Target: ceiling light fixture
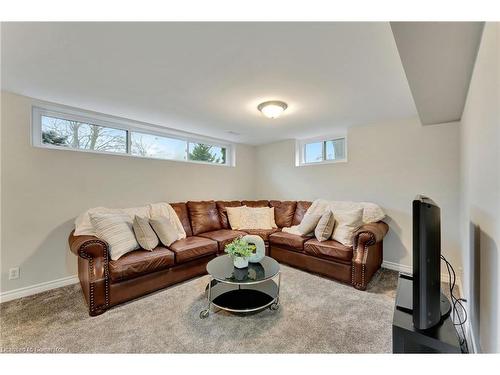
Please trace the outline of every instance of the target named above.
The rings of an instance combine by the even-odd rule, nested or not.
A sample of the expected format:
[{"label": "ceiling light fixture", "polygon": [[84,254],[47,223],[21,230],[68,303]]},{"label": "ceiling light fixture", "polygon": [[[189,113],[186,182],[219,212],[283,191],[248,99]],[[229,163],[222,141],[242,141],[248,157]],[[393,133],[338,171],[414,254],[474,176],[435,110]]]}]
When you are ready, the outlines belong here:
[{"label": "ceiling light fixture", "polygon": [[285,102],[279,101],[267,101],[258,105],[257,109],[266,117],[273,119],[279,117],[282,113],[282,112],[286,110],[288,106]]}]

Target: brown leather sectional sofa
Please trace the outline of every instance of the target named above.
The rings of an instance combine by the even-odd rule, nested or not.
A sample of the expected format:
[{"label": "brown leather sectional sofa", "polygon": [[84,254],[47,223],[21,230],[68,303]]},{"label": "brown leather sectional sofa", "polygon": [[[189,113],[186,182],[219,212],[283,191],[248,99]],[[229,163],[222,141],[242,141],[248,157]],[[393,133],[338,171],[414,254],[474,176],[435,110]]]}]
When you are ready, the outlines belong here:
[{"label": "brown leather sectional sofa", "polygon": [[[311,237],[303,237],[282,232],[281,228],[299,224],[311,202],[301,201],[216,201],[173,203],[172,206],[178,215],[187,234],[187,238],[175,242],[168,248],[159,246],[152,251],[137,250],[127,254],[115,261],[109,259],[107,243],[94,236],[74,236],[70,233],[69,242],[71,251],[78,256],[78,267],[80,283],[89,308],[89,315],[94,316],[103,313],[110,307],[182,281],[206,274],[206,263],[224,252],[224,246],[236,237],[247,234],[255,234],[261,236],[266,244],[266,253],[278,261],[300,269],[315,273],[352,285],[358,289],[364,290],[374,273],[380,268],[382,261],[382,240],[388,230],[387,224],[383,222],[364,225],[355,234],[353,247],[347,247],[333,240],[321,242]],[[270,206],[275,208],[275,219],[278,229],[266,230],[230,230],[225,208],[241,205],[255,207]]]}]

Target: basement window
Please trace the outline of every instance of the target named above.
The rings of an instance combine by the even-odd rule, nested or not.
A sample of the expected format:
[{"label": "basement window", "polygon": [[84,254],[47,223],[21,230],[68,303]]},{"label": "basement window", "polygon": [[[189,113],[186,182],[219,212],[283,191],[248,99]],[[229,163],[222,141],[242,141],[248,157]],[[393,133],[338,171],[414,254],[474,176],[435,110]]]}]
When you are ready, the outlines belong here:
[{"label": "basement window", "polygon": [[342,162],[347,162],[347,155],[346,136],[336,137],[323,137],[318,139],[300,140],[296,142],[296,166],[313,165]]},{"label": "basement window", "polygon": [[33,145],[39,147],[105,154],[114,154],[145,158],[170,160],[187,162],[229,166],[235,166],[234,145],[226,142],[186,133],[153,125],[147,124],[66,108],[47,108],[33,107],[32,136]]}]

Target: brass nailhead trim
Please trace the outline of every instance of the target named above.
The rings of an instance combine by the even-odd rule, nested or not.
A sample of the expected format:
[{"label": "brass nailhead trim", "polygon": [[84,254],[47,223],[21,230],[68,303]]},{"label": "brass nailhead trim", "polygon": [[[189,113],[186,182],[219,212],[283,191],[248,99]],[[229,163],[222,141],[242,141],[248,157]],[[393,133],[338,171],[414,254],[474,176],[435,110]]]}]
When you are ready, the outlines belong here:
[{"label": "brass nailhead trim", "polygon": [[108,262],[108,253],[107,244],[99,240],[90,240],[81,245],[79,249],[79,255],[83,258],[88,260],[89,264],[89,283],[90,281],[89,290],[89,308],[91,313],[97,312],[97,309],[95,305],[94,293],[95,287],[95,279],[94,258],[84,251],[86,248],[95,244],[100,244],[103,248],[104,270],[105,280],[105,304],[99,308],[107,309],[109,305],[109,285]]},{"label": "brass nailhead trim", "polygon": [[367,234],[370,236],[369,240],[365,242],[364,247],[363,257],[361,265],[361,283],[356,283],[355,270],[355,266],[353,261],[352,266],[352,284],[357,287],[362,288],[366,288],[365,279],[366,264],[368,253],[368,247],[374,245],[376,242],[375,237],[373,233],[366,231],[368,232],[363,232],[359,233],[357,237],[355,242],[355,246],[356,250],[354,250],[353,254],[353,258],[355,259],[358,251],[357,250],[359,243],[359,237],[363,234]]}]

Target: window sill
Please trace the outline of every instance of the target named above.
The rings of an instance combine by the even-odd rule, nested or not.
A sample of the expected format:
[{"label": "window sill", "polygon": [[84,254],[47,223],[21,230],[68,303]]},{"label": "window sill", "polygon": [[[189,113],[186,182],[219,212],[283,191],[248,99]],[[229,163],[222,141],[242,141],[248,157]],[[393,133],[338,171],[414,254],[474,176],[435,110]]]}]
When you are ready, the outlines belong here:
[{"label": "window sill", "polygon": [[147,156],[133,155],[127,153],[113,152],[99,151],[84,149],[77,149],[71,148],[61,147],[50,145],[35,145],[34,143],[33,147],[40,149],[76,152],[108,156],[117,156],[147,160],[163,161],[170,162],[182,163],[187,164],[199,164],[212,166],[225,167],[235,167],[235,165],[227,163],[225,164],[206,162],[202,161],[188,160],[157,158]]},{"label": "window sill", "polygon": [[347,163],[347,159],[341,159],[339,160],[331,160],[318,162],[310,163],[302,163],[296,164],[296,167],[304,167],[313,166],[324,165],[342,163]]}]

